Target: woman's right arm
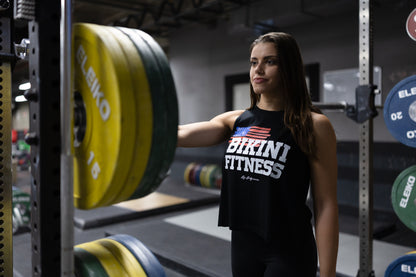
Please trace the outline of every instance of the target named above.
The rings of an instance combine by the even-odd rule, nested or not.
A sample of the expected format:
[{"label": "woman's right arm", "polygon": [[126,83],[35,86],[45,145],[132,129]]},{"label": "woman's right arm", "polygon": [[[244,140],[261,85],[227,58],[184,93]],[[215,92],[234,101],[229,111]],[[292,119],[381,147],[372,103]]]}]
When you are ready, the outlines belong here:
[{"label": "woman's right arm", "polygon": [[188,124],[178,126],[178,138],[177,147],[199,147],[212,146],[221,143],[227,139],[230,135],[232,131],[235,121],[240,114],[244,111],[240,110],[223,113],[215,117],[209,121],[206,121]]}]

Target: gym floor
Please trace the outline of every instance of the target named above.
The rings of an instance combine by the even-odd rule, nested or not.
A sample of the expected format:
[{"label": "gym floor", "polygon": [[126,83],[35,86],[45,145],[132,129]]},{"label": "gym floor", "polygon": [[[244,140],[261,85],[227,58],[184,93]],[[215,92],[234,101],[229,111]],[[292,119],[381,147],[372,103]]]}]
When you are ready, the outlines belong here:
[{"label": "gym floor", "polygon": [[[230,265],[230,233],[228,229],[217,227],[217,219],[219,194],[217,190],[188,186],[179,178],[170,176],[162,183],[157,192],[143,199],[126,202],[116,205],[87,211],[75,210],[74,227],[75,244],[96,240],[113,234],[127,234],[136,237],[148,247],[156,256],[164,267],[167,277],[200,276],[231,276]],[[384,271],[393,260],[416,248],[416,239],[413,232],[409,230],[398,221],[393,223],[381,220],[374,222],[374,236],[378,238],[373,241],[373,266],[376,276],[384,276]],[[358,268],[359,250],[359,239],[357,235],[358,224],[356,216],[352,216],[340,209],[340,229],[339,252],[337,268],[338,276],[356,276]],[[31,260],[28,256],[31,251],[31,236],[29,230],[24,230],[13,237],[14,277],[26,277],[32,275]],[[26,170],[18,173],[16,186],[27,192],[30,190],[30,175]]]}]

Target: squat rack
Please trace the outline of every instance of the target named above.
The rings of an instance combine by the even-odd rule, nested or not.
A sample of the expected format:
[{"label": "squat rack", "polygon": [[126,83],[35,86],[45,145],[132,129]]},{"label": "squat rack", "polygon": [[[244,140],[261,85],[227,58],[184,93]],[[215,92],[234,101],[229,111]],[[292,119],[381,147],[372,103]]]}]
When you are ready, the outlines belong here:
[{"label": "squat rack", "polygon": [[[29,64],[29,71],[32,88],[25,95],[30,102],[30,128],[25,142],[31,145],[31,184],[32,198],[31,202],[32,272],[32,276],[72,276],[73,219],[72,188],[72,157],[68,149],[70,129],[68,128],[72,112],[70,105],[70,65],[71,1],[18,0],[5,2],[14,7],[14,16],[10,8],[0,7],[0,36],[1,42],[0,87],[0,206],[3,210],[0,214],[0,259],[0,272],[6,276],[13,276],[12,253],[11,153],[11,66],[14,56],[12,35],[14,18],[22,18],[28,20],[30,45]],[[372,261],[373,182],[372,175],[373,114],[358,116],[363,111],[374,111],[374,88],[372,84],[373,78],[371,0],[359,0],[359,55],[360,85],[367,97],[362,101],[358,101],[353,109],[344,103],[326,104],[319,105],[324,109],[344,109],[359,123],[359,154],[360,158],[359,169],[359,209],[360,265],[357,276],[361,277],[374,276]]]},{"label": "squat rack", "polygon": [[[359,239],[360,243],[359,268],[357,275],[359,277],[365,277],[374,276],[373,265],[373,243],[372,239],[373,233],[373,120],[370,116],[368,120],[360,124],[359,129],[360,134],[359,139]],[[359,80],[359,84],[363,86],[367,85],[372,86],[373,82],[373,45],[372,26],[373,28],[371,2],[370,0],[361,0],[359,6],[359,69],[360,75]],[[370,95],[372,100],[369,104],[374,106],[374,95],[373,91]]]},{"label": "squat rack", "polygon": [[357,277],[375,277],[373,267],[373,175],[373,119],[377,114],[374,99],[375,94],[378,92],[373,84],[373,30],[372,5],[371,0],[359,0],[359,86],[356,90],[356,101],[355,106],[351,106],[344,102],[334,103],[315,103],[320,109],[339,110],[346,111],[347,116],[359,123],[359,194],[359,218],[358,222],[359,244],[359,268],[357,273]]}]

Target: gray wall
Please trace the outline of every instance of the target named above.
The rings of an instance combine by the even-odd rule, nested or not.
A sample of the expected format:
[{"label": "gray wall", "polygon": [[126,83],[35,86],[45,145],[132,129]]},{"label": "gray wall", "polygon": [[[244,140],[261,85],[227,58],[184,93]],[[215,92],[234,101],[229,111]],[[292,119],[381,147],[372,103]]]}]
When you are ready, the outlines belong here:
[{"label": "gray wall", "polygon": [[[210,28],[200,25],[193,25],[179,30],[171,36],[169,56],[177,90],[179,104],[181,124],[209,119],[216,115],[225,111],[225,93],[224,76],[229,75],[248,72],[248,48],[250,43],[255,36],[246,26],[257,20],[264,19],[272,15],[277,16],[282,9],[276,6],[276,1],[260,1],[258,5],[251,8],[249,16],[245,9],[230,15],[229,19],[220,22],[216,28]],[[319,18],[308,16],[299,16],[297,1],[293,1],[291,6],[285,8],[291,16],[285,17],[285,27],[280,27],[282,31],[288,32],[295,36],[300,46],[305,63],[320,63],[320,76],[325,71],[352,68],[358,68],[358,12],[354,10],[329,16],[323,16]],[[391,88],[403,78],[416,73],[416,42],[409,38],[405,29],[405,22],[411,10],[404,8],[400,9],[396,6],[383,6],[374,8],[374,65],[382,67],[382,96],[383,102]],[[339,141],[354,141],[358,139],[358,125],[340,112],[326,112],[334,125]],[[386,128],[383,120],[382,109],[375,121],[374,133],[376,141],[395,141]]]}]

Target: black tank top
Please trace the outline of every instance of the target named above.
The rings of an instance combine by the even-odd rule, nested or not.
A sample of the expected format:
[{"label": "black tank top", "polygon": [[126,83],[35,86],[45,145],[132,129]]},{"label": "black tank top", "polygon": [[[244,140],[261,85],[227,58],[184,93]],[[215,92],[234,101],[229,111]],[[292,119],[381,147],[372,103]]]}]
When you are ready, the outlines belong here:
[{"label": "black tank top", "polygon": [[234,128],[224,155],[222,168],[223,174],[219,218],[219,226],[228,226],[233,230],[242,230],[253,231],[268,241],[299,236],[309,236],[312,231],[311,224],[311,212],[306,204],[306,200],[310,181],[310,172],[308,159],[295,142],[290,130],[283,124],[284,111],[266,111],[256,107],[251,110],[247,110],[235,120]]}]

